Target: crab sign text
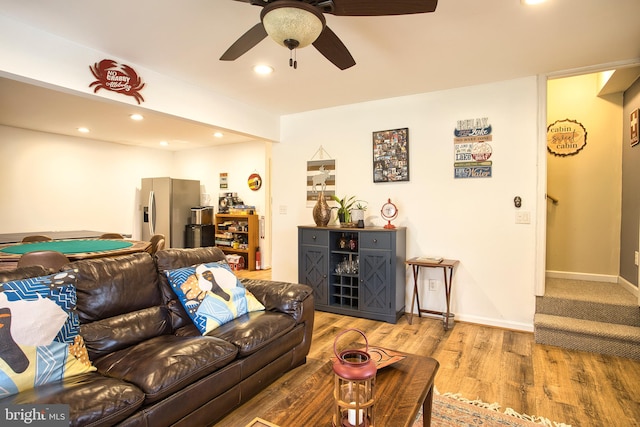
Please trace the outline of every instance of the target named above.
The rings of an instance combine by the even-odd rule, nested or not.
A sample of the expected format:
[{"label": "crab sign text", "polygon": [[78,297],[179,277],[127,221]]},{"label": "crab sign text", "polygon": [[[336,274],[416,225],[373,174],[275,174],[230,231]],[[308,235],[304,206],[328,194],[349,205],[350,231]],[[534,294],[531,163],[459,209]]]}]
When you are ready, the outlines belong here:
[{"label": "crab sign text", "polygon": [[105,89],[116,92],[122,93],[128,96],[132,96],[140,104],[144,99],[139,92],[145,85],[132,67],[122,64],[118,64],[116,61],[105,59],[89,67],[93,75],[97,79],[88,86],[94,88],[94,93],[101,89]]}]

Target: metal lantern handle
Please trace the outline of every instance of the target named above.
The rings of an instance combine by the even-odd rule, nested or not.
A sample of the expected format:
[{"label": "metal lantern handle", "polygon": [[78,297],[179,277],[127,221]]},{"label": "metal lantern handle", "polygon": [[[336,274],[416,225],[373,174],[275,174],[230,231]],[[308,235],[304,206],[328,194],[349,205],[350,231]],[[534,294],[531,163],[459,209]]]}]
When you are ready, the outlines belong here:
[{"label": "metal lantern handle", "polygon": [[368,341],[366,336],[363,331],[362,331],[358,329],[352,328],[343,331],[339,333],[336,337],[334,341],[334,353],[339,360],[341,359],[340,353],[338,353],[337,348],[337,343],[339,338],[343,335],[348,332],[356,332],[360,334],[361,334],[365,341],[365,353],[368,353]]}]

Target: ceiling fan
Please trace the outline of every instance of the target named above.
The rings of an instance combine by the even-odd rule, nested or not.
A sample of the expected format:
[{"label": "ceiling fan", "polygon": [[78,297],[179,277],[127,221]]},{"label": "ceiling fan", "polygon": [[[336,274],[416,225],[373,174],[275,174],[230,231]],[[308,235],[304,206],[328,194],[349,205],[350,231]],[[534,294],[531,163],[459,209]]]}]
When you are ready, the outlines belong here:
[{"label": "ceiling fan", "polygon": [[[219,60],[232,61],[240,57],[268,36],[291,51],[311,44],[332,63],[342,70],[355,66],[355,61],[346,47],[334,32],[326,24],[324,13],[339,16],[381,16],[426,13],[435,11],[438,0],[235,0],[262,7],[261,22],[250,29],[228,48]],[[291,56],[289,65],[297,69],[297,63]]]}]

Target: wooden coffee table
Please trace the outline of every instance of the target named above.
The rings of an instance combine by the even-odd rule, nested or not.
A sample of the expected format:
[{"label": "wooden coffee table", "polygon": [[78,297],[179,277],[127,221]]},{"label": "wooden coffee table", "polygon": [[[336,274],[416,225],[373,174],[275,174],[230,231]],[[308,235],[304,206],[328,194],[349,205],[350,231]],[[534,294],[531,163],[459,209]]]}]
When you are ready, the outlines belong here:
[{"label": "wooden coffee table", "polygon": [[[281,427],[298,427],[302,426],[327,427],[332,426],[334,377],[331,361],[323,362],[309,360],[307,364],[290,372],[215,425],[217,427],[236,427],[249,425],[258,418]],[[432,358],[402,353],[405,358],[379,370],[376,377],[374,414],[376,426],[393,427],[412,427],[420,409],[423,409],[424,426],[430,426],[434,379],[439,366],[438,362]],[[305,375],[305,370],[313,373]]]}]

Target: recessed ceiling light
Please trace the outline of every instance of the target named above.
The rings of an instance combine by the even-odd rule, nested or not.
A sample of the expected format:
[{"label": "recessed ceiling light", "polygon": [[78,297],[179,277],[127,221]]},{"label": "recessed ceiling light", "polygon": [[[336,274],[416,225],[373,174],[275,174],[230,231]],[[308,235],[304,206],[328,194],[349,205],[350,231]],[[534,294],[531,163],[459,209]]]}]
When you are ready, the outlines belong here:
[{"label": "recessed ceiling light", "polygon": [[144,118],[141,114],[137,114],[137,113],[135,114],[131,114],[130,117],[132,120],[139,121],[144,119]]},{"label": "recessed ceiling light", "polygon": [[546,1],[547,0],[521,0],[521,4],[526,5],[534,5],[542,3]]},{"label": "recessed ceiling light", "polygon": [[82,133],[88,133],[91,131],[88,128],[84,127],[81,127],[77,128],[78,131]]},{"label": "recessed ceiling light", "polygon": [[257,65],[252,69],[258,74],[263,75],[267,75],[273,73],[274,69],[270,66],[266,65]]},{"label": "recessed ceiling light", "polygon": [[214,137],[218,138],[222,138],[224,136],[222,132],[215,132],[214,135]]},{"label": "recessed ceiling light", "polygon": [[162,146],[167,146],[170,144],[166,141],[161,141],[159,144]]}]

